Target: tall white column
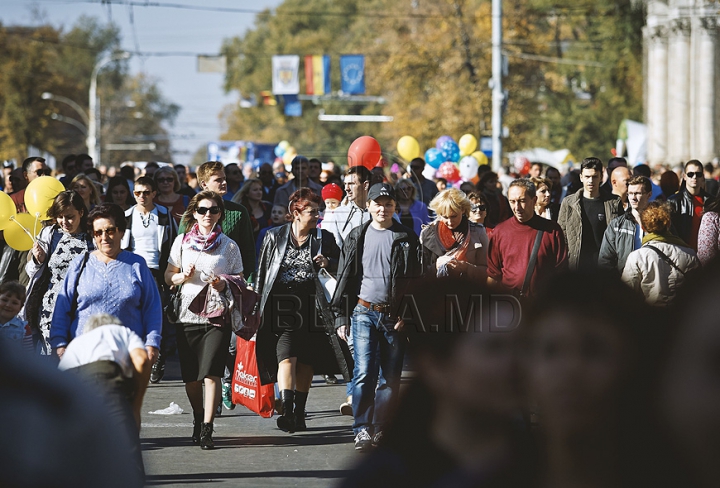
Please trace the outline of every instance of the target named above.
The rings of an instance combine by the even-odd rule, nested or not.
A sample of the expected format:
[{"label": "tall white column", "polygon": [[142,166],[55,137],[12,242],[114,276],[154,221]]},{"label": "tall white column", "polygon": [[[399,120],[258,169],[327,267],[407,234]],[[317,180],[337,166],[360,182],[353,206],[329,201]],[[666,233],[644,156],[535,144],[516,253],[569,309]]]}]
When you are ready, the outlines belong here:
[{"label": "tall white column", "polygon": [[667,29],[662,26],[658,26],[647,30],[648,61],[647,102],[648,148],[647,158],[651,164],[664,163],[667,157],[668,127],[668,48]]},{"label": "tall white column", "polygon": [[715,66],[717,33],[717,20],[713,17],[704,17],[700,19],[697,35],[697,65],[693,67],[692,72],[694,77],[696,94],[694,111],[695,117],[695,128],[693,132],[694,142],[692,150],[694,158],[707,162],[716,156],[715,149],[715,76],[716,70]]},{"label": "tall white column", "polygon": [[668,100],[668,111],[667,115],[668,127],[668,135],[667,162],[672,165],[686,161],[691,158],[690,151],[690,75],[691,61],[690,38],[690,19],[675,19],[670,22],[670,30],[668,56],[668,65],[673,67],[669,69]]}]

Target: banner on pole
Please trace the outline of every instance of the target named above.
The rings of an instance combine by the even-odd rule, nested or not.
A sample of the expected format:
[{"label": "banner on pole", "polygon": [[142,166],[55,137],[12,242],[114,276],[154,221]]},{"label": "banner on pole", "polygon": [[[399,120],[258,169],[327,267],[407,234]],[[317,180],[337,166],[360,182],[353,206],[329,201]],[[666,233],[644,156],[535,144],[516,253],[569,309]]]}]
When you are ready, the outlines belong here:
[{"label": "banner on pole", "polygon": [[364,55],[344,55],[340,57],[341,83],[341,89],[345,94],[358,95],[365,93],[365,88],[364,67],[365,69]]},{"label": "banner on pole", "polygon": [[324,95],[331,93],[330,68],[330,56],[326,55],[305,56],[306,95]]},{"label": "banner on pole", "polygon": [[297,95],[299,92],[299,56],[295,55],[276,55],[272,57],[272,92],[276,95]]}]

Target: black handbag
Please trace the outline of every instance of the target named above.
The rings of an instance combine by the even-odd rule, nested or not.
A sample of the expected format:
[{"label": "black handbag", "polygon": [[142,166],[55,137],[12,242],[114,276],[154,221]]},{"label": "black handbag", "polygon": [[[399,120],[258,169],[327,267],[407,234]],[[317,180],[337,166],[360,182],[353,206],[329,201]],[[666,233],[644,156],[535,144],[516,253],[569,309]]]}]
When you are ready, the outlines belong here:
[{"label": "black handbag", "polygon": [[170,291],[164,310],[165,315],[169,323],[176,324],[178,323],[179,315],[182,299],[181,290],[182,286],[178,286],[173,290]]}]

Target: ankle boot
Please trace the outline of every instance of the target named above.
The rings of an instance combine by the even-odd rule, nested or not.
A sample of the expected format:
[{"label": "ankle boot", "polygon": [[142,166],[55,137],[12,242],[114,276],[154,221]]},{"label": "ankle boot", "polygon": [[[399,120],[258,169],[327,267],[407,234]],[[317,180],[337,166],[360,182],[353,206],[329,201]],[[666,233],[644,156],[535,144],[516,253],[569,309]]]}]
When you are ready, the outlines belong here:
[{"label": "ankle boot", "polygon": [[200,441],[201,431],[201,427],[203,422],[204,416],[204,411],[197,412],[193,411],[193,416],[194,418],[193,423],[193,427],[192,440],[193,444],[198,444]]},{"label": "ankle boot", "polygon": [[204,423],[204,421],[201,425],[200,443],[201,449],[205,450],[214,449],[214,443],[212,438],[213,430],[213,423]]},{"label": "ankle boot", "polygon": [[280,393],[283,406],[283,415],[277,418],[277,425],[280,430],[291,433],[295,432],[294,396],[294,390],[282,390]]},{"label": "ankle boot", "polygon": [[307,430],[306,421],[306,405],[308,397],[308,392],[301,392],[296,390],[295,392],[294,414],[295,412],[295,431],[303,431]]}]

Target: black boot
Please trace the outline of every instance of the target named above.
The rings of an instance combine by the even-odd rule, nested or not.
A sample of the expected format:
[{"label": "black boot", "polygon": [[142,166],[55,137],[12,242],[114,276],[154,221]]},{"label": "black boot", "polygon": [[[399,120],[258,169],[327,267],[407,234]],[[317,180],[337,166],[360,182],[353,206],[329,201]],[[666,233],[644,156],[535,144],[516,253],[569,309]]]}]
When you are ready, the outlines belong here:
[{"label": "black boot", "polygon": [[283,415],[277,418],[277,425],[280,430],[291,433],[295,432],[294,396],[294,390],[282,390],[280,393],[283,406]]},{"label": "black boot", "polygon": [[201,449],[205,450],[214,449],[214,443],[212,438],[213,430],[213,423],[206,423],[202,423],[200,438],[200,443]]},{"label": "black boot", "polygon": [[306,405],[308,397],[308,392],[301,392],[296,390],[295,392],[295,431],[303,431],[307,430],[306,421],[305,419],[306,415]]},{"label": "black boot", "polygon": [[204,416],[204,411],[199,412],[193,412],[193,418],[194,416],[193,425],[193,429],[192,440],[193,444],[198,444],[200,441],[201,431],[201,427],[203,422]]}]

